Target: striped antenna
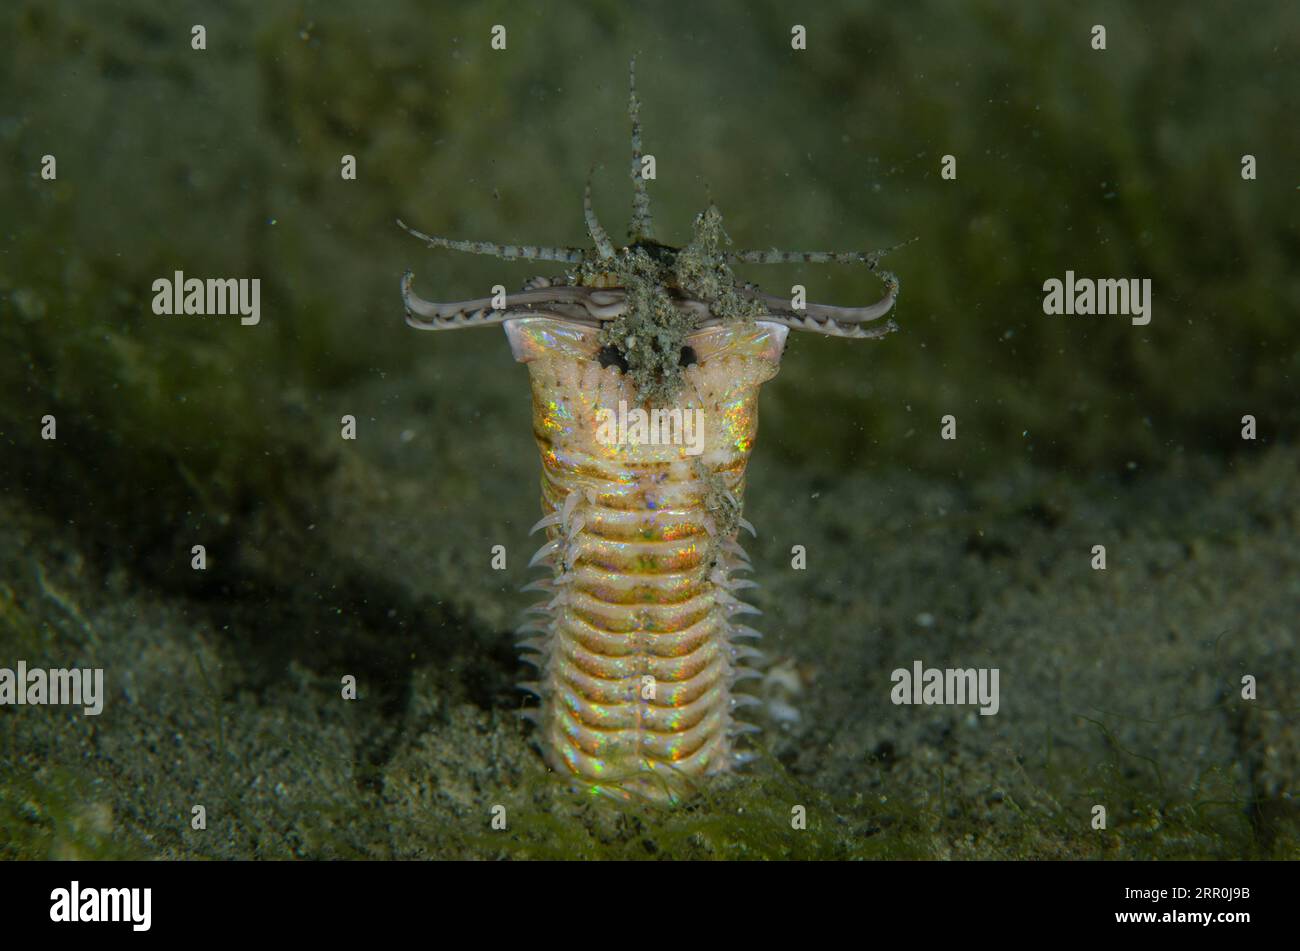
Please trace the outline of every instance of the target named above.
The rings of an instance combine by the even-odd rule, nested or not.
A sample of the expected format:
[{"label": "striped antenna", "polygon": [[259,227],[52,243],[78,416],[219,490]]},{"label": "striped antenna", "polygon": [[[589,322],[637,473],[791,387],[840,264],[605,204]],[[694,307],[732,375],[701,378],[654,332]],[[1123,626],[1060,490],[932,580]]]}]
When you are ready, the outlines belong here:
[{"label": "striped antenna", "polygon": [[584,257],[582,249],[500,244],[496,243],[451,239],[426,234],[408,226],[399,218],[396,223],[408,233],[425,242],[430,248],[441,248],[469,253],[488,255],[507,260],[534,260],[565,263],[580,263]]},{"label": "striped antenna", "polygon": [[918,239],[914,238],[891,247],[869,252],[794,252],[775,250],[742,250],[728,253],[727,259],[744,263],[775,264],[810,263],[817,264],[835,263],[846,264],[866,263],[872,271],[877,267],[881,258],[912,243]]},{"label": "striped antenna", "polygon": [[594,209],[592,199],[592,177],[594,173],[593,168],[589,173],[584,193],[584,216],[588,232],[597,250],[598,257],[602,260],[611,259],[614,255],[614,249],[611,241],[607,233],[599,222]]},{"label": "striped antenna", "polygon": [[633,215],[629,229],[629,237],[632,242],[653,237],[653,227],[650,203],[646,182],[641,173],[642,157],[641,128],[639,118],[639,110],[640,102],[636,92],[635,57],[632,57],[629,68],[629,104],[628,109],[632,124],[630,173],[634,187]]}]

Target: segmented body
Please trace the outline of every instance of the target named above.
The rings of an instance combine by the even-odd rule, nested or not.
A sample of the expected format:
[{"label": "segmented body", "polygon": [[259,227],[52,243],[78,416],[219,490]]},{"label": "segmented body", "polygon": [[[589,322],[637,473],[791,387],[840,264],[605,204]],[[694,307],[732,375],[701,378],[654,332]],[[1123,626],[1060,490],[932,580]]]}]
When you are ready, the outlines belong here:
[{"label": "segmented body", "polygon": [[[628,246],[617,248],[597,219],[588,184],[583,207],[592,249],[507,244],[446,238],[399,225],[432,248],[572,266],[564,275],[534,278],[517,294],[448,302],[427,301],[414,293],[410,271],[400,283],[408,325],[430,331],[504,325],[515,357],[529,366],[534,429],[542,460],[543,527],[549,538],[533,561],[551,567],[551,577],[527,586],[547,595],[521,630],[525,658],[538,667],[538,679],[522,686],[541,699],[529,712],[546,760],[559,774],[602,794],[672,802],[689,794],[697,777],[726,771],[750,755],[736,748],[737,737],[756,728],[737,719],[738,709],[758,701],[735,692],[761,655],[744,640],[760,636],[742,622],[754,609],[736,595],[755,582],[735,576],[749,564],[737,541],[747,462],[756,437],[758,388],[776,374],[788,329],[859,339],[878,338],[896,329],[892,319],[876,324],[893,308],[900,284],[894,274],[876,269],[883,252],[732,251],[716,206],[696,216],[691,243],[678,249],[654,241],[642,156],[634,62],[629,74],[634,199]],[[885,296],[866,306],[841,307],[783,299],[736,280],[729,265],[737,263],[842,263],[867,265],[885,284]],[[616,417],[624,406],[680,416],[698,410],[703,441],[641,441],[601,438],[601,410]]]},{"label": "segmented body", "polygon": [[737,736],[754,728],[737,720],[736,682],[755,675],[745,661],[758,653],[743,639],[757,636],[742,620],[755,610],[735,594],[753,583],[734,574],[749,567],[736,538],[747,463],[756,437],[758,386],[776,372],[787,329],[763,323],[712,328],[689,338],[698,362],[687,368],[677,411],[702,410],[703,438],[698,456],[683,445],[609,444],[599,439],[599,411],[637,405],[636,392],[617,366],[600,366],[595,332],[542,317],[507,322],[507,332],[517,358],[528,364],[532,386],[534,431],[542,458],[542,495],[548,541],[537,558],[553,567],[547,595],[524,643],[541,675],[530,687],[542,699],[534,718],[550,766],[599,792],[674,801],[690,788],[694,777],[724,771],[745,756],[734,747]]}]

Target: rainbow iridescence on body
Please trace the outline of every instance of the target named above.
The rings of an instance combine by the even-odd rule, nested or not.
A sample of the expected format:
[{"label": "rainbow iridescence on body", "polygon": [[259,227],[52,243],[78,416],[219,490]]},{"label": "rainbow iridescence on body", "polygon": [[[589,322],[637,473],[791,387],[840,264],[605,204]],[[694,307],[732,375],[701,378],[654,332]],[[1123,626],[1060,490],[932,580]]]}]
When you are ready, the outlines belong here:
[{"label": "rainbow iridescence on body", "polygon": [[[756,437],[758,389],[776,374],[788,329],[856,339],[880,338],[897,328],[887,315],[900,289],[896,276],[877,267],[884,252],[733,250],[716,205],[696,214],[689,243],[675,248],[655,240],[643,153],[634,61],[629,64],[632,206],[627,245],[617,248],[596,216],[589,180],[582,205],[590,247],[506,244],[433,235],[397,224],[431,248],[567,266],[563,275],[533,277],[517,293],[441,303],[417,295],[410,270],[400,283],[408,325],[428,332],[503,325],[516,359],[528,365],[532,384],[534,429],[542,461],[543,526],[549,538],[532,562],[550,567],[552,577],[528,585],[547,593],[521,631],[525,658],[539,669],[538,680],[524,685],[541,703],[523,714],[539,726],[540,745],[552,769],[597,793],[675,802],[691,791],[695,777],[720,773],[753,755],[735,750],[736,738],[756,728],[735,720],[737,708],[759,701],[733,692],[738,681],[759,675],[745,664],[762,659],[754,647],[737,642],[758,636],[739,616],[758,611],[735,595],[755,583],[733,575],[750,567],[737,541],[746,465]],[[866,265],[885,285],[885,296],[868,305],[843,307],[767,294],[735,277],[732,264],[833,264]],[[682,439],[642,438],[633,426],[612,439],[600,420],[629,408],[679,415]]]},{"label": "rainbow iridescence on body", "polygon": [[736,642],[748,632],[737,616],[755,611],[733,594],[734,572],[748,566],[735,540],[745,471],[757,428],[758,387],[777,372],[786,328],[760,322],[722,326],[699,332],[690,341],[698,362],[685,369],[685,385],[672,410],[702,411],[703,437],[696,455],[684,444],[634,444],[601,440],[598,411],[638,406],[633,387],[616,366],[601,367],[594,332],[545,318],[526,318],[506,324],[513,351],[529,368],[533,392],[534,430],[541,456],[543,511],[557,516],[547,527],[546,557],[553,578],[525,644],[540,672],[531,688],[541,700],[533,716],[550,767],[598,792],[671,801],[682,797],[695,777],[725,771],[736,761],[735,738],[745,727],[735,719],[734,684],[752,673],[743,662],[753,650]]}]

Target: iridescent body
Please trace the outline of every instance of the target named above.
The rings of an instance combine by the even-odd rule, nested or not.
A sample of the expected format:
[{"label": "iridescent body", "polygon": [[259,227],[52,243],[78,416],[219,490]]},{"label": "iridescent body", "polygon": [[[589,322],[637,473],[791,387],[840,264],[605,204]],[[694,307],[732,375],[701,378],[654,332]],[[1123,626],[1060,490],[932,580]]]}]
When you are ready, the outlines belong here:
[{"label": "iridescent body", "polygon": [[[736,748],[738,738],[757,729],[735,715],[757,701],[734,690],[763,658],[749,642],[761,636],[742,620],[758,611],[736,594],[756,584],[735,575],[751,569],[736,536],[748,524],[741,516],[746,466],[756,438],[758,389],[776,373],[789,328],[850,337],[877,337],[895,328],[891,321],[874,330],[864,326],[889,312],[898,291],[898,280],[885,272],[886,297],[857,309],[810,304],[803,309],[734,281],[729,262],[853,262],[875,268],[880,254],[722,250],[726,237],[715,208],[697,217],[693,242],[679,250],[653,241],[646,184],[640,176],[640,133],[634,77],[632,89],[634,211],[628,246],[615,249],[591,208],[589,186],[584,211],[594,250],[472,243],[411,232],[433,247],[577,265],[560,278],[537,278],[503,303],[486,299],[434,304],[413,294],[409,272],[401,283],[409,324],[427,330],[503,324],[516,359],[528,365],[533,397],[533,426],[542,461],[543,545],[532,562],[550,568],[550,576],[527,586],[546,595],[520,630],[525,659],[538,668],[537,680],[521,685],[541,701],[524,715],[534,721],[543,755],[556,772],[597,793],[672,802],[688,794],[697,778],[725,771],[752,755]],[[680,437],[686,420],[699,421],[695,439],[611,438],[607,423],[629,407],[659,414]]]},{"label": "iridescent body", "polygon": [[751,584],[733,574],[748,567],[727,513],[740,510],[746,465],[756,436],[758,389],[776,372],[787,328],[762,322],[714,327],[688,338],[699,361],[685,369],[685,383],[673,410],[701,412],[704,428],[698,456],[686,445],[632,445],[601,440],[600,413],[638,404],[635,389],[618,367],[599,365],[597,332],[541,317],[512,320],[505,326],[516,358],[527,363],[532,384],[534,429],[543,463],[543,510],[552,514],[542,558],[552,567],[551,596],[525,642],[541,672],[532,688],[542,699],[536,717],[545,756],[555,770],[578,777],[594,789],[665,799],[678,798],[693,777],[725,770],[737,760],[734,738],[749,727],[734,720],[736,681],[756,675],[744,662],[758,653],[741,640],[757,635],[740,621],[755,609],[737,599],[735,591]]}]

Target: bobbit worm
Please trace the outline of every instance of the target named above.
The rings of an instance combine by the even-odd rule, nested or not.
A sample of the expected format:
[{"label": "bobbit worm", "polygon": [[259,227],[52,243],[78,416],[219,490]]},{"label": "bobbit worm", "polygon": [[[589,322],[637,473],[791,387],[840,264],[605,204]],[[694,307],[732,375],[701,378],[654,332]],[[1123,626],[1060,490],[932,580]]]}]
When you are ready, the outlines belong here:
[{"label": "bobbit worm", "polygon": [[[884,252],[795,252],[732,249],[715,206],[696,216],[691,242],[679,249],[654,240],[633,62],[630,77],[632,212],[628,244],[617,248],[595,216],[589,177],[583,206],[590,248],[529,246],[449,239],[399,225],[431,248],[566,265],[559,276],[533,278],[516,294],[441,304],[416,296],[410,271],[401,280],[407,324],[431,331],[501,325],[516,359],[527,366],[531,383],[534,433],[540,453],[544,543],[531,561],[547,574],[525,588],[543,594],[518,632],[524,661],[536,668],[536,677],[521,686],[539,701],[525,711],[547,764],[564,779],[595,794],[675,803],[693,793],[702,778],[727,771],[755,756],[742,739],[758,728],[738,715],[760,702],[736,687],[760,675],[759,633],[744,621],[758,610],[742,599],[752,567],[737,538],[742,529],[754,531],[741,514],[747,464],[757,433],[758,389],[776,374],[789,329],[852,338],[876,338],[897,328],[887,316],[900,289],[896,276],[877,267]],[[734,277],[734,263],[863,263],[883,281],[883,298],[862,307],[835,307],[768,295]]]}]

